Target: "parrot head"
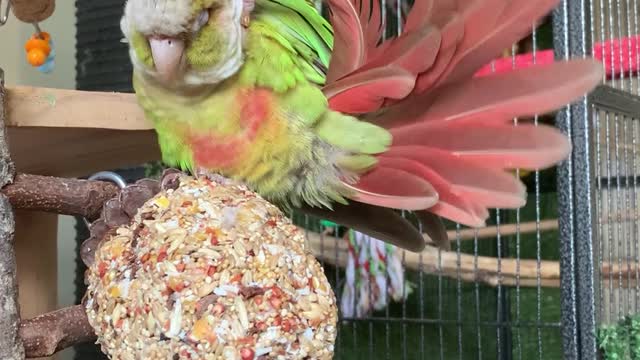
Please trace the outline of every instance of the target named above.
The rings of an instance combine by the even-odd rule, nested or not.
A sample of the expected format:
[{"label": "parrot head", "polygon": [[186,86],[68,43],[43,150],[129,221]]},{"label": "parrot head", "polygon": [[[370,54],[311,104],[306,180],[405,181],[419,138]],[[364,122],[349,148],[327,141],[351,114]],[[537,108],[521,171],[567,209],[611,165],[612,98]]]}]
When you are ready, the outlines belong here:
[{"label": "parrot head", "polygon": [[235,74],[243,63],[243,44],[246,16],[252,9],[253,1],[241,0],[127,0],[121,22],[121,29],[129,46],[130,57],[135,71],[167,87],[184,87],[217,84]]}]

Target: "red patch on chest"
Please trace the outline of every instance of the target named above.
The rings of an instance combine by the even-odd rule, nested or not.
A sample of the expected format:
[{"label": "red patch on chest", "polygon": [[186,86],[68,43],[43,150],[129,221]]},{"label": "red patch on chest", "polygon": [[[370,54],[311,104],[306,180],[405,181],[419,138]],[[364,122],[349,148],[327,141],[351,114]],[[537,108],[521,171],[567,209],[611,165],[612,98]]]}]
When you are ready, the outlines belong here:
[{"label": "red patch on chest", "polygon": [[272,100],[270,91],[259,89],[255,89],[247,92],[240,95],[239,103],[241,104],[240,120],[242,124],[247,130],[250,133],[255,133],[268,117],[270,111]]},{"label": "red patch on chest", "polygon": [[191,147],[193,152],[194,160],[197,166],[207,168],[224,168],[232,166],[240,153],[241,142],[236,140],[231,141],[217,138],[213,136],[207,135],[199,136],[195,135],[190,138]]},{"label": "red patch on chest", "polygon": [[237,102],[240,108],[239,115],[239,121],[243,128],[240,132],[232,136],[222,137],[209,134],[202,135],[196,134],[192,134],[189,139],[195,161],[197,166],[211,168],[224,168],[233,166],[247,147],[251,146],[258,132],[268,119],[271,112],[273,100],[271,94],[268,90],[258,89],[253,89],[242,92],[238,95]]}]

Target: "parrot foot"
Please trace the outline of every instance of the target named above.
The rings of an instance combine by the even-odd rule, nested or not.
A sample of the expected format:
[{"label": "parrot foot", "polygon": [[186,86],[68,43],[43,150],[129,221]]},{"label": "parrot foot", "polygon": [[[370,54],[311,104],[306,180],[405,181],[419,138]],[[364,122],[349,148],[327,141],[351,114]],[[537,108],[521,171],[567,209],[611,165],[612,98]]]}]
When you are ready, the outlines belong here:
[{"label": "parrot foot", "polygon": [[199,180],[200,179],[207,176],[208,175],[208,171],[206,169],[202,168],[196,168],[194,172],[193,170],[193,176],[197,179]]},{"label": "parrot foot", "polygon": [[194,177],[198,180],[205,179],[205,178],[213,182],[222,185],[226,185],[237,184],[246,185],[241,182],[235,181],[222,175],[209,171],[203,168],[198,168],[194,173]]},{"label": "parrot foot", "polygon": [[250,24],[250,14],[245,12],[243,12],[241,19],[241,23],[244,28],[248,28]]},{"label": "parrot foot", "polygon": [[255,7],[255,0],[243,0],[243,9],[241,17],[241,25],[246,28],[248,28],[250,24],[250,15],[254,9]]},{"label": "parrot foot", "polygon": [[207,178],[211,181],[218,184],[223,185],[228,185],[237,184],[237,182],[218,174],[211,173],[206,175]]}]

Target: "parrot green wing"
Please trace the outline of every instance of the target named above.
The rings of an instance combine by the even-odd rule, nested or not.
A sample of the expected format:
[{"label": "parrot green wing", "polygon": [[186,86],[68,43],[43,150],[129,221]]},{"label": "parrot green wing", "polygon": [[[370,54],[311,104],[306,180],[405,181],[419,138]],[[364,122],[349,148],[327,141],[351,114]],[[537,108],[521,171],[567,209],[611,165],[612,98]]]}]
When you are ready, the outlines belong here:
[{"label": "parrot green wing", "polygon": [[333,46],[333,31],[331,25],[316,9],[310,1],[292,0],[258,0],[258,3],[264,3],[265,13],[268,19],[267,22],[274,25],[280,32],[307,61],[321,65],[324,69],[328,68]]},{"label": "parrot green wing", "polygon": [[326,79],[326,71],[330,63],[333,44],[333,31],[330,24],[308,0],[257,0],[250,28],[248,32],[248,45],[246,49],[246,60],[240,75],[240,81],[248,85],[266,87],[279,94],[279,105],[286,114],[289,121],[295,121],[297,125],[309,128],[316,136],[346,155],[337,160],[340,166],[345,170],[359,173],[372,167],[377,162],[372,155],[384,152],[391,143],[391,135],[384,129],[368,122],[331,110],[322,89]]},{"label": "parrot green wing", "polygon": [[[276,92],[288,89],[303,79],[318,85],[324,84],[333,45],[333,34],[331,26],[317,11],[310,2],[301,0],[257,0],[249,36],[248,60],[245,69],[244,79],[250,81],[254,79],[257,85],[272,87]],[[274,71],[265,75],[265,69],[270,69]],[[274,79],[273,76],[281,76],[281,79]],[[252,58],[259,60],[251,62]]]}]

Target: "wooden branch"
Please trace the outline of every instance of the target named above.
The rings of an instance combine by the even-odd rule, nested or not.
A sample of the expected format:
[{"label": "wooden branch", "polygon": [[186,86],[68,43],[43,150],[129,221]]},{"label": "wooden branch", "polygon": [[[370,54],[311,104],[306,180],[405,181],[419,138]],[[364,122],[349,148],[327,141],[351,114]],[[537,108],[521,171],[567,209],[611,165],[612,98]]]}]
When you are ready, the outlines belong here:
[{"label": "wooden branch", "polygon": [[[14,247],[15,220],[13,210],[6,196],[0,193],[0,359],[15,360],[24,359],[24,349],[18,335],[19,316],[20,312],[18,298],[18,285],[16,275],[16,259]],[[0,188],[11,182],[14,174],[14,170],[6,140],[4,123],[5,115],[4,105],[5,101],[5,89],[0,83]]]},{"label": "wooden branch", "polygon": [[87,318],[83,305],[76,305],[71,307],[65,308],[24,321],[20,325],[19,333],[23,342],[27,358],[36,358],[50,356],[59,351],[77,344],[95,341],[96,335]]},{"label": "wooden branch", "polygon": [[98,218],[105,202],[118,194],[119,187],[109,182],[59,178],[24,174],[18,174],[12,184],[6,186],[1,192],[7,197],[14,208],[36,211],[41,211],[74,216],[81,216],[91,220]]},{"label": "wooden branch", "polygon": [[[470,282],[480,282],[492,286],[515,286],[517,282],[522,287],[537,287],[537,275],[540,274],[541,285],[559,287],[560,274],[559,263],[554,261],[541,261],[539,266],[536,260],[521,259],[519,262],[512,258],[503,258],[499,260],[493,257],[477,256],[461,253],[458,261],[458,254],[453,251],[441,251],[429,244],[421,254],[404,251],[404,259],[406,267],[416,271],[421,271],[434,275],[441,274],[447,278],[457,279],[459,275],[462,280]],[[345,241],[334,237],[320,235],[308,231],[308,244],[316,256],[320,259],[331,264],[344,267],[347,262],[348,249]]]},{"label": "wooden branch", "polygon": [[[477,256],[461,253],[458,267],[458,254],[454,251],[442,251],[438,255],[438,248],[428,245],[426,249],[420,254],[409,252],[404,253],[405,266],[415,271],[421,271],[433,275],[440,274],[445,277],[462,280],[468,282],[478,282],[495,287],[499,285],[504,286],[537,287],[539,282],[541,287],[559,288],[560,284],[560,274],[559,263],[554,261],[541,261],[539,268],[536,260],[505,258],[499,259],[491,257]],[[318,234],[307,231],[308,237],[308,243],[315,256],[327,263],[337,266],[345,267],[347,263],[348,249],[345,241],[325,234]],[[624,262],[621,264],[604,262],[601,267],[599,275],[603,286],[609,286],[609,277],[613,280],[611,286],[615,288],[627,288],[636,287],[640,282],[640,263],[633,262],[629,263]],[[539,271],[540,280],[536,277]]]},{"label": "wooden branch", "polygon": [[601,269],[601,273],[602,277],[607,277],[612,276],[617,281],[621,276],[623,280],[624,279],[637,279],[636,272],[640,273],[639,268],[640,264],[633,262],[628,262],[624,261],[620,263],[616,262],[612,263],[607,262],[603,263]]},{"label": "wooden branch", "polygon": [[607,213],[602,213],[600,217],[600,223],[598,224],[605,225],[612,224],[614,225],[627,222],[634,222],[639,220],[640,211],[636,209],[630,208],[626,208],[624,209],[618,209],[618,211],[613,212],[609,212],[607,208],[603,210]]},{"label": "wooden branch", "polygon": [[605,289],[610,287],[616,289],[623,289],[636,288],[640,283],[640,265],[636,262],[629,262],[623,261],[621,264],[617,262],[612,263],[608,262],[604,262],[600,271],[600,277],[602,282],[600,286]]},{"label": "wooden branch", "polygon": [[[500,276],[494,274],[478,273],[478,274],[472,273],[460,273],[460,280],[467,282],[478,282],[492,287],[496,287],[500,286],[507,287],[534,288],[539,284],[541,288],[560,288],[560,279],[548,279],[540,278],[540,281],[536,278],[528,278],[508,276],[504,274]],[[458,279],[458,274],[443,274],[443,276],[454,279]]]},{"label": "wooden branch", "polygon": [[454,242],[460,237],[460,241],[473,240],[477,237],[478,239],[491,238],[496,238],[500,233],[500,236],[512,236],[518,234],[527,234],[534,233],[539,230],[541,232],[552,231],[558,229],[558,219],[550,219],[548,220],[543,220],[538,223],[534,221],[517,224],[504,224],[499,226],[490,226],[478,229],[463,229],[459,231],[453,230],[447,232],[449,241]]}]

